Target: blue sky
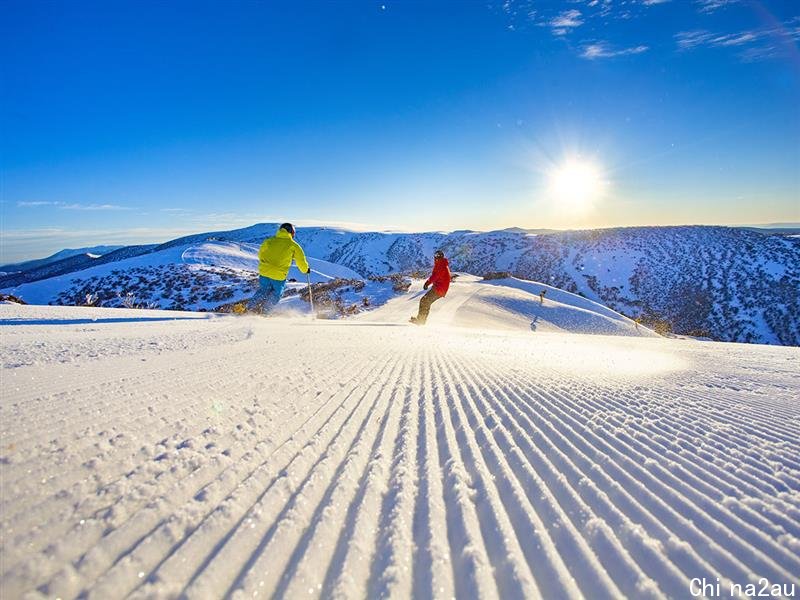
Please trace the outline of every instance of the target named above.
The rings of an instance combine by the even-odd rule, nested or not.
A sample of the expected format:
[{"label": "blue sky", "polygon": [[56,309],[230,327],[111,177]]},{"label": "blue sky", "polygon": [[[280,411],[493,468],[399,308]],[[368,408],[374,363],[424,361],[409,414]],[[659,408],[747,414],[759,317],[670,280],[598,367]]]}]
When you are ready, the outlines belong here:
[{"label": "blue sky", "polygon": [[[557,228],[703,223],[725,224],[800,221],[800,3],[733,0],[616,0],[449,2],[47,2],[6,0],[0,6],[2,164],[1,263],[45,255],[62,248],[97,244],[163,241],[184,233],[228,228],[275,220],[411,230],[490,229],[506,227]],[[590,203],[570,211],[553,193],[553,172],[571,163],[592,164],[598,184]]]}]

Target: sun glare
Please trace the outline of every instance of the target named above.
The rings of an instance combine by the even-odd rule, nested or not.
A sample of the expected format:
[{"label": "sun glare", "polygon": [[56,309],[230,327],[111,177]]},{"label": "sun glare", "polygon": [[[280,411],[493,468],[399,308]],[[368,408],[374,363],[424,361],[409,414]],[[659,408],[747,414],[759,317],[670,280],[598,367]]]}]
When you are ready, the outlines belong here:
[{"label": "sun glare", "polygon": [[603,181],[600,170],[594,165],[588,162],[578,161],[570,161],[559,166],[550,173],[550,194],[552,198],[558,205],[560,210],[572,213],[586,213],[600,197],[603,191]]}]

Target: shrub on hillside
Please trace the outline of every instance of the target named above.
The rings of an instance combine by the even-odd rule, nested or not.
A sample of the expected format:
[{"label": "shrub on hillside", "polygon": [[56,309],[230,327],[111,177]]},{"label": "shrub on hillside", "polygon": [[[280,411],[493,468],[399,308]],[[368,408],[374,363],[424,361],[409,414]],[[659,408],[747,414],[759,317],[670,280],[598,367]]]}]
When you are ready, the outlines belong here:
[{"label": "shrub on hillside", "polygon": [[0,294],[0,301],[11,302],[24,305],[28,303],[13,295],[9,294]]},{"label": "shrub on hillside", "polygon": [[512,277],[511,273],[507,271],[496,271],[494,272],[488,272],[483,275],[483,280],[489,280],[506,279]]}]

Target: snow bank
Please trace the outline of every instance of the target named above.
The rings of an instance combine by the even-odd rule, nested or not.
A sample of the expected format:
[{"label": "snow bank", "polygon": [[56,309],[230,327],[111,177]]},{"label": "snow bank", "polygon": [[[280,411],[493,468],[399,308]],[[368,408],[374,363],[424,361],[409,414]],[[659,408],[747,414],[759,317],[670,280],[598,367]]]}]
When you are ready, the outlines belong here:
[{"label": "snow bank", "polygon": [[[485,281],[475,276],[458,274],[446,297],[433,303],[428,325],[434,327],[453,326],[487,330],[508,330],[650,337],[658,337],[655,333],[643,326],[638,326],[630,319],[598,303],[545,284],[511,278]],[[421,282],[417,282],[408,294],[392,300],[374,311],[360,315],[359,319],[372,322],[407,322],[410,316],[417,313],[419,300],[422,295]],[[544,298],[540,299],[541,291],[546,291]]]}]

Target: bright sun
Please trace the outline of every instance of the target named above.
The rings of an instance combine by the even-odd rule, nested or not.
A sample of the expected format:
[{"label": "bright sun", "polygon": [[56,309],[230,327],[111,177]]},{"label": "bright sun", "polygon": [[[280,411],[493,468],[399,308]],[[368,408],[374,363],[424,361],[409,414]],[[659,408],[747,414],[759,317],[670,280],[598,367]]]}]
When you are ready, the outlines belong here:
[{"label": "bright sun", "polygon": [[588,162],[580,161],[570,161],[559,166],[550,173],[550,194],[553,200],[557,202],[560,210],[572,213],[584,213],[591,209],[593,204],[602,196],[604,186],[600,171],[596,166]]}]

